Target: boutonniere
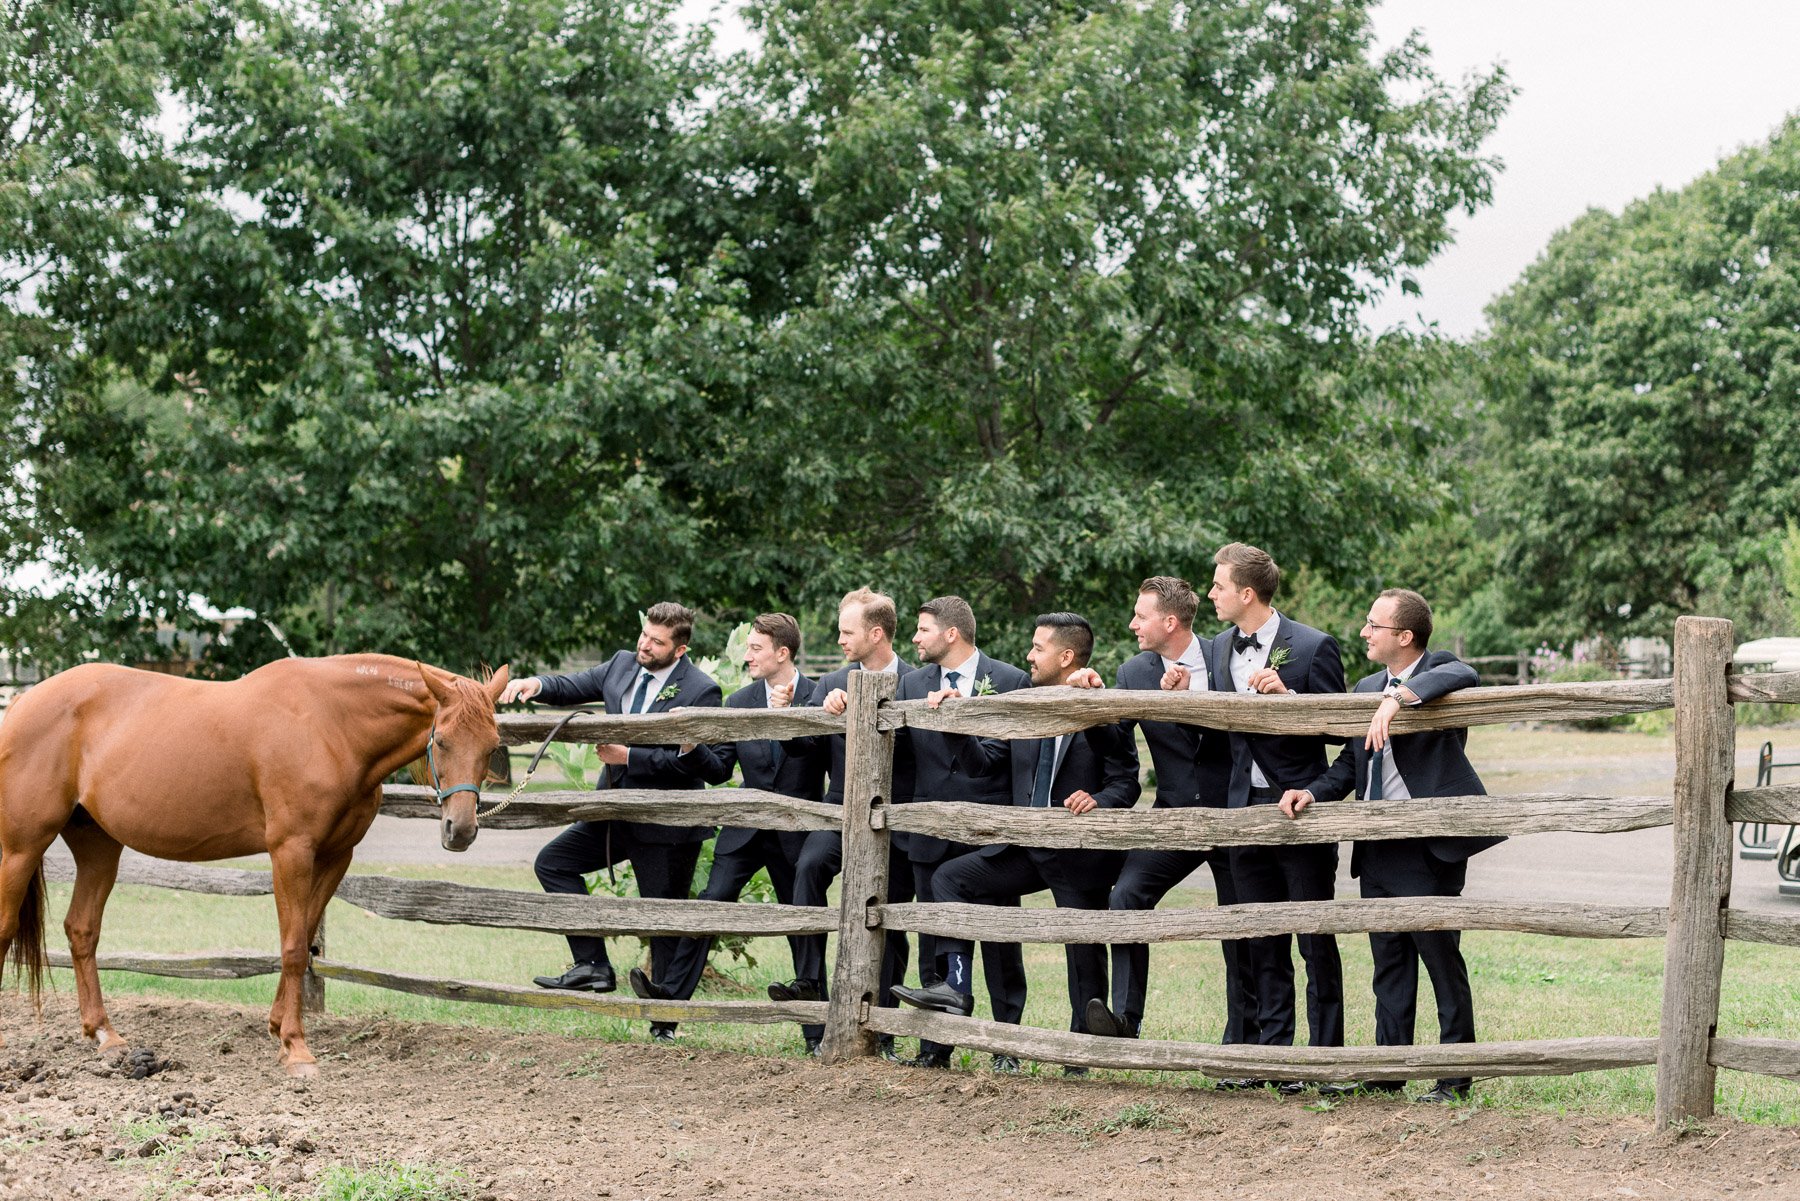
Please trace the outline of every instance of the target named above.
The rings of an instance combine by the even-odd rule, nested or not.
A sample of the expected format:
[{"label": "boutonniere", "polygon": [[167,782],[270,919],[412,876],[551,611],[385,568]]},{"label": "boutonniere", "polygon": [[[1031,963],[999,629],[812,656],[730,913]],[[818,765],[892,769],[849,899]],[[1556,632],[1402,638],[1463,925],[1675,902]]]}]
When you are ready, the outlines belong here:
[{"label": "boutonniere", "polygon": [[679,690],[676,685],[669,684],[655,696],[655,702],[659,703],[672,699],[677,695]]},{"label": "boutonniere", "polygon": [[991,676],[982,676],[977,680],[973,690],[975,696],[990,696],[996,694],[996,690],[991,681]]},{"label": "boutonniere", "polygon": [[1292,651],[1290,646],[1283,645],[1273,648],[1267,662],[1267,667],[1278,670],[1292,660]]}]

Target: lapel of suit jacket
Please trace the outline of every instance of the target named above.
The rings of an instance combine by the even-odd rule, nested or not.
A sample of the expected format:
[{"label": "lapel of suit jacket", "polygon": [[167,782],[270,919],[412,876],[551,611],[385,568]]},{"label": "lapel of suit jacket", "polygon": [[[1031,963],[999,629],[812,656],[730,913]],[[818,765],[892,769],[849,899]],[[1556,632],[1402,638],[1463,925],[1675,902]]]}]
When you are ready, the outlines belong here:
[{"label": "lapel of suit jacket", "polygon": [[[638,674],[642,669],[633,656],[623,659],[615,658],[603,680],[602,698],[608,713],[623,715],[629,711],[630,691],[635,685]],[[629,664],[630,672],[619,670],[623,664]]]},{"label": "lapel of suit jacket", "polygon": [[[1280,619],[1275,637],[1269,649],[1269,657],[1273,657],[1277,647],[1287,646],[1293,654],[1293,629],[1294,623],[1283,614]],[[1291,689],[1293,684],[1284,677],[1283,682],[1288,684]],[[1282,672],[1282,668],[1276,668],[1278,675]]]},{"label": "lapel of suit jacket", "polygon": [[[647,698],[645,713],[660,712],[679,698],[679,694],[691,669],[687,658],[684,654],[677,662],[662,689]],[[672,688],[676,691],[665,699],[659,699]]]}]

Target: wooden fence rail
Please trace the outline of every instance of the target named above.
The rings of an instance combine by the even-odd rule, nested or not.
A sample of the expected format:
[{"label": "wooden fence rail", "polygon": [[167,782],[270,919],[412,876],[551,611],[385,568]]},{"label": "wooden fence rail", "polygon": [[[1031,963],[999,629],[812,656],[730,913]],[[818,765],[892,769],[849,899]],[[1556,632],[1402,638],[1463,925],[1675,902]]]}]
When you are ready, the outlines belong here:
[{"label": "wooden fence rail", "polygon": [[[519,830],[606,819],[843,833],[842,901],[834,908],[564,896],[363,875],[345,877],[338,897],[379,916],[414,921],[571,934],[838,934],[830,1002],[660,1002],[428,977],[336,962],[315,951],[312,975],[439,998],[542,1008],[573,1008],[656,1021],[824,1022],[828,1060],[872,1054],[877,1034],[915,1036],[996,1053],[1092,1067],[1204,1071],[1217,1076],[1427,1078],[1461,1075],[1559,1074],[1657,1064],[1659,1125],[1710,1115],[1717,1067],[1800,1080],[1800,1041],[1715,1036],[1726,939],[1800,947],[1800,918],[1729,910],[1731,822],[1800,823],[1800,787],[1733,788],[1733,704],[1751,702],[1800,703],[1800,673],[1730,676],[1731,623],[1684,617],[1675,626],[1675,679],[1469,689],[1395,717],[1394,734],[1498,722],[1579,720],[1675,708],[1676,774],[1673,798],[1541,794],[1319,804],[1294,821],[1269,808],[1099,811],[1083,815],[964,804],[892,805],[893,737],[905,727],[1001,737],[1047,737],[1125,718],[1181,721],[1252,733],[1361,735],[1377,702],[1374,698],[1034,689],[931,707],[892,700],[893,676],[855,673],[847,712],[834,716],[818,709],[683,711],[656,715],[575,717],[556,736],[566,742],[643,744],[845,735],[847,771],[842,809],[747,789],[530,793],[483,824]],[[1493,929],[1583,938],[1664,938],[1666,960],[1661,1031],[1657,1038],[1592,1037],[1444,1046],[1323,1048],[1223,1046],[1102,1038],[873,1005],[888,931],[1053,943],[1158,942],[1262,936],[1266,934]],[[1671,825],[1678,855],[1669,908],[1425,898],[1315,902],[1133,912],[1017,909],[887,901],[888,837],[899,830],[967,842],[1130,849],[1334,842],[1357,838],[1621,831]],[[119,881],[223,895],[268,894],[268,873],[133,860],[122,865]],[[225,952],[199,955],[102,954],[102,968],[226,979],[279,970],[276,956]],[[428,789],[390,785],[382,809],[395,816],[437,819]],[[543,741],[555,720],[537,714],[506,714],[499,722],[508,745]]]}]

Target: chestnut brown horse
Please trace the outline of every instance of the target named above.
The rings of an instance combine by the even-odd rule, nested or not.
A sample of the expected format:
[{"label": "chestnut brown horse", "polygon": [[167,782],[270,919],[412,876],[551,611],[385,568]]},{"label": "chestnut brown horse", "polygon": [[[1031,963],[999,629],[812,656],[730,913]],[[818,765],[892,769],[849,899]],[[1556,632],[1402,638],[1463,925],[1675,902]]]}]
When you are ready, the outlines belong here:
[{"label": "chestnut brown horse", "polygon": [[194,861],[269,853],[281,943],[281,975],[268,1026],[281,1043],[280,1062],[292,1076],[317,1073],[301,1027],[301,982],[314,930],[381,804],[381,782],[408,762],[427,757],[443,809],[442,844],[452,852],[465,849],[477,835],[477,789],[500,742],[494,706],[510,675],[504,666],[484,684],[409,660],[375,654],[276,661],[232,682],[203,682],[111,665],[84,665],[58,675],[24,692],[0,723],[0,961],[9,947],[36,1000],[45,970],[43,853],[60,833],[73,854],[78,871],[65,921],[84,1034],[109,1052],[126,1045],[104,1013],[95,958],[103,908],[115,880],[123,846],[160,858]]}]

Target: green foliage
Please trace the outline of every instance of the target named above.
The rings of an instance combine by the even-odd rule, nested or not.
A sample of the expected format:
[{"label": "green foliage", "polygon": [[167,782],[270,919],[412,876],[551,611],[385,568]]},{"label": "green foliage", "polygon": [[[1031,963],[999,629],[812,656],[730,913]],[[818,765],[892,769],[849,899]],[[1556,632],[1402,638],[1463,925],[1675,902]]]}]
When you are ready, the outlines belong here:
[{"label": "green foliage", "polygon": [[[206,607],[242,607],[276,623],[301,653],[380,648],[461,667],[516,658],[520,669],[632,633],[630,613],[652,598],[681,597],[724,624],[764,608],[826,608],[845,588],[870,581],[910,602],[953,589],[975,602],[990,648],[1019,659],[1036,611],[1083,608],[1115,638],[1136,579],[1169,569],[1202,576],[1218,543],[1244,537],[1332,582],[1361,587],[1386,531],[1444,512],[1451,501],[1457,411],[1440,386],[1452,350],[1430,339],[1365,338],[1359,307],[1447,244],[1453,214],[1486,204],[1496,164],[1480,150],[1511,93],[1499,72],[1445,85],[1416,37],[1377,51],[1365,0],[893,6],[866,0],[759,0],[746,11],[766,50],[722,64],[670,23],[671,0],[626,7],[560,0],[315,0],[187,5],[116,0],[25,42],[41,50],[7,60],[9,97],[67,70],[44,153],[10,160],[0,202],[28,208],[30,241],[6,266],[40,269],[32,304],[8,295],[7,470],[0,485],[12,556],[47,558],[72,584],[10,605],[0,637],[55,664],[95,650],[141,658],[155,621],[207,632]],[[206,670],[226,675],[283,652],[263,625],[209,646]]]},{"label": "green foliage", "polygon": [[473,1195],[468,1180],[460,1170],[406,1163],[388,1162],[367,1168],[334,1163],[320,1176],[314,1196],[320,1201],[463,1201]]},{"label": "green foliage", "polygon": [[1784,577],[1784,529],[1800,512],[1800,258],[1793,194],[1800,185],[1800,123],[1790,120],[1765,145],[1743,150],[1679,192],[1658,192],[1614,214],[1592,211],[1554,238],[1540,259],[1491,307],[1490,390],[1494,425],[1504,431],[1495,496],[1507,619],[1536,635],[1560,642],[1592,635],[1665,634],[1679,613],[1706,612],[1733,617],[1744,637],[1791,631],[1795,622]]}]

